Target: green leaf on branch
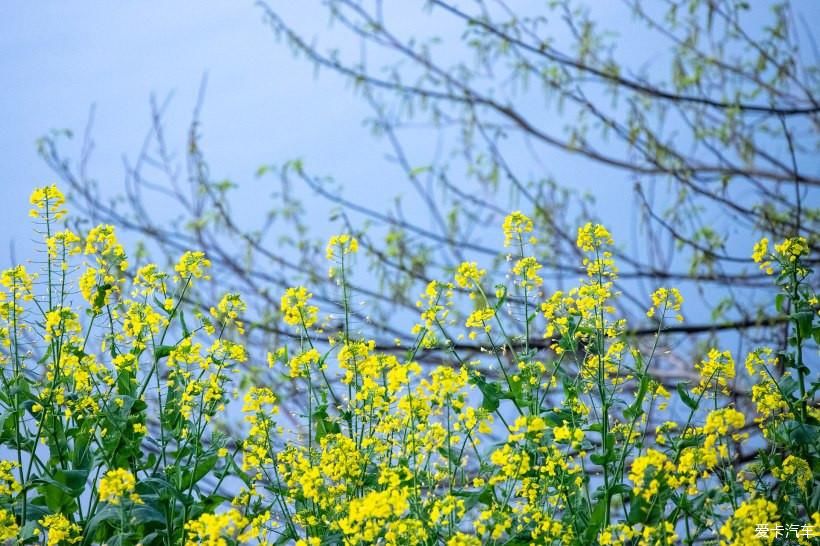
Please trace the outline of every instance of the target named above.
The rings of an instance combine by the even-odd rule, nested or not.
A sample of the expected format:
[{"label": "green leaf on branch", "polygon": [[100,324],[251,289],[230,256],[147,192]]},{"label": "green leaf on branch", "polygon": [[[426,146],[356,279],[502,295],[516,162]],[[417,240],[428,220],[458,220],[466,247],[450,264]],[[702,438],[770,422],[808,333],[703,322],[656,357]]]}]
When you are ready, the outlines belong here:
[{"label": "green leaf on branch", "polygon": [[693,410],[696,410],[698,406],[698,402],[689,394],[689,390],[686,384],[682,383],[678,383],[676,386],[677,391],[681,399],[686,406]]}]

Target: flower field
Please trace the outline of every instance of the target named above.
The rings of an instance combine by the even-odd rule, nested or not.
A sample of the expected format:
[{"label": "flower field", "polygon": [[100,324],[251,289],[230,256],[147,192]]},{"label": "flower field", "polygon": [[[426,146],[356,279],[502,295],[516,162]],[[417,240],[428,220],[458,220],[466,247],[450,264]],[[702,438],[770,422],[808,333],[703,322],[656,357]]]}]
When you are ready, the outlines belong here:
[{"label": "flower field", "polygon": [[[339,329],[329,328],[307,286],[294,286],[281,294],[279,317],[292,334],[292,344],[269,348],[266,362],[245,348],[245,304],[240,293],[221,294],[206,313],[192,303],[192,291],[209,283],[209,258],[194,248],[182,254],[171,270],[151,263],[134,267],[113,226],[101,225],[79,234],[68,229],[66,199],[56,186],[44,186],[31,194],[33,227],[42,238],[40,263],[7,269],[0,278],[0,539],[10,544],[203,545],[263,544],[516,545],[817,544],[820,539],[820,409],[817,405],[820,310],[807,242],[800,236],[773,243],[763,239],[747,251],[779,291],[772,306],[790,321],[787,342],[738,355],[726,347],[708,347],[690,368],[698,380],[667,386],[656,375],[658,342],[668,325],[682,322],[683,295],[671,285],[646,295],[647,316],[658,326],[654,346],[647,350],[628,336],[629,326],[616,310],[614,241],[604,226],[589,223],[577,229],[577,247],[586,274],[575,287],[542,296],[541,266],[530,250],[540,230],[526,214],[512,211],[501,224],[510,275],[494,280],[474,261],[461,262],[450,278],[432,280],[419,297],[413,346],[381,347],[349,319],[358,243],[352,234],[335,235],[327,244],[326,257],[344,312]],[[253,367],[268,367],[300,387],[301,399],[287,401],[298,424],[285,417],[280,392],[249,377]],[[739,408],[728,386],[748,384],[754,412]],[[424,351],[441,351],[441,364],[431,368],[416,361]],[[461,338],[482,346],[481,360],[460,350]],[[466,301],[471,309],[465,320],[455,323],[453,307]],[[533,335],[544,336],[547,348],[529,346]]]}]

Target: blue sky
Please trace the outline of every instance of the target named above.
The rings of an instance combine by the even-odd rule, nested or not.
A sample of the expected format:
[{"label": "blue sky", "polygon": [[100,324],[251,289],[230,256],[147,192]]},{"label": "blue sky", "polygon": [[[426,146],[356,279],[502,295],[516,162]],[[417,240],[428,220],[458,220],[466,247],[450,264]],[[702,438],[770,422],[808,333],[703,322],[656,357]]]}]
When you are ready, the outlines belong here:
[{"label": "blue sky", "polygon": [[[173,100],[166,119],[172,148],[183,151],[186,128],[203,74],[208,74],[208,90],[202,115],[205,152],[216,177],[238,180],[251,197],[270,194],[272,181],[252,176],[260,165],[301,157],[313,172],[334,175],[352,195],[366,196],[372,207],[386,206],[394,195],[408,189],[396,185],[397,171],[381,160],[387,147],[371,137],[361,120],[371,111],[340,77],[325,71],[317,77],[311,64],[293,57],[287,47],[276,41],[254,2],[230,0],[118,1],[43,0],[36,2],[13,1],[0,3],[0,73],[5,83],[0,88],[0,189],[4,194],[0,206],[0,267],[10,262],[6,241],[14,241],[18,260],[29,255],[31,235],[25,204],[32,187],[56,181],[54,175],[36,155],[35,140],[51,129],[70,129],[81,136],[93,104],[96,109],[93,135],[95,148],[89,170],[105,190],[114,193],[122,189],[124,159],[135,157],[149,127],[149,99],[153,93],[160,100],[173,93]],[[578,160],[567,162],[557,154],[542,158],[560,183],[595,189],[603,203],[632,204],[630,178]],[[319,2],[272,1],[292,24],[331,43],[333,30],[326,29],[327,16]],[[415,1],[400,5],[395,20],[408,35],[417,29],[432,30],[444,19],[420,12]],[[657,62],[664,55],[633,36],[617,45],[622,53]],[[613,3],[594,3],[595,13],[616,29],[623,10],[608,14]],[[622,207],[604,207],[612,216],[615,232],[628,221]],[[246,199],[243,214],[262,213],[262,199]],[[808,21],[812,21],[820,3],[798,2]],[[79,156],[79,136],[67,150],[74,157]],[[539,6],[543,3],[520,0],[515,7]]]},{"label": "blue sky", "polygon": [[[54,175],[36,154],[35,140],[51,129],[70,129],[82,135],[92,104],[96,109],[94,128],[95,151],[89,168],[104,189],[120,190],[123,178],[123,158],[135,156],[149,127],[149,98],[154,93],[160,100],[174,93],[167,121],[171,146],[183,150],[186,126],[204,73],[209,79],[203,117],[207,156],[221,177],[249,179],[260,164],[317,154],[330,172],[367,176],[368,164],[356,161],[350,152],[351,142],[361,143],[368,133],[360,124],[366,109],[339,79],[324,75],[316,79],[312,68],[275,41],[252,2],[221,1],[123,2],[48,1],[31,3],[7,2],[0,4],[0,69],[5,84],[0,87],[0,186],[4,197],[0,204],[0,230],[3,234],[0,264],[8,264],[6,241],[14,240],[19,260],[23,256],[31,238],[25,203],[32,187],[56,181]],[[297,21],[310,22],[325,16],[319,9],[302,6],[292,13]],[[67,150],[78,151],[79,138]]]},{"label": "blue sky", "polygon": [[[78,158],[81,138],[94,105],[94,152],[88,168],[104,190],[122,191],[124,160],[135,157],[149,128],[149,100],[153,93],[159,100],[174,94],[166,120],[172,149],[183,150],[185,133],[203,74],[208,76],[207,96],[202,116],[206,156],[218,177],[242,181],[251,194],[266,193],[268,181],[254,181],[253,173],[261,165],[301,157],[314,172],[334,175],[353,194],[364,188],[374,207],[386,206],[401,189],[393,183],[396,171],[381,161],[387,147],[372,138],[361,122],[371,111],[338,75],[324,72],[317,77],[312,66],[293,56],[262,21],[262,11],[250,1],[108,1],[46,0],[39,2],[5,2],[0,5],[0,71],[6,83],[0,87],[0,187],[5,198],[0,203],[0,266],[10,262],[9,242],[13,241],[17,261],[29,256],[31,236],[25,205],[31,188],[57,180],[36,153],[35,140],[53,129],[71,129],[76,137],[65,151]],[[272,3],[297,27],[307,29],[307,35],[333,40],[325,12],[318,2],[277,2]],[[430,31],[443,20],[421,12],[414,1],[402,6],[396,18],[409,35],[419,28]],[[248,200],[248,213],[254,213],[258,201]],[[530,6],[541,3],[526,1],[519,5]]]}]

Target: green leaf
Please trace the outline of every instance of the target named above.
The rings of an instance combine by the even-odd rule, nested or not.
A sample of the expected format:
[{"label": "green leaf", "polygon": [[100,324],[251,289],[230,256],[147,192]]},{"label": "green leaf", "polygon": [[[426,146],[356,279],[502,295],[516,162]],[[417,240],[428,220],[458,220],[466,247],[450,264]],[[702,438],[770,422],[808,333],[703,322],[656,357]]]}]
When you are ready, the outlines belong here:
[{"label": "green leaf", "polygon": [[608,463],[614,461],[613,453],[610,449],[605,452],[598,452],[590,454],[590,461],[598,465],[603,466]]},{"label": "green leaf", "polygon": [[166,523],[166,518],[158,509],[146,504],[140,504],[131,508],[130,512],[131,518],[132,516],[137,523],[141,524],[156,523]]},{"label": "green leaf", "polygon": [[451,464],[458,466],[459,462],[459,458],[458,453],[453,447],[439,447],[438,450],[439,454],[448,459]]},{"label": "green leaf", "polygon": [[25,544],[39,542],[39,524],[35,521],[28,521],[19,530],[16,544]]},{"label": "green leaf", "polygon": [[641,382],[634,403],[632,404],[624,410],[624,416],[628,419],[637,419],[643,412],[642,404],[648,389],[649,381],[649,377],[645,374],[641,376]]},{"label": "green leaf", "polygon": [[820,436],[820,427],[802,423],[797,421],[786,421],[783,425],[785,431],[788,436],[790,443],[810,447],[817,446],[817,440]]},{"label": "green leaf", "polygon": [[590,432],[602,432],[604,431],[604,427],[603,423],[590,423],[589,427],[588,428]]},{"label": "green leaf", "polygon": [[120,518],[120,511],[117,506],[107,505],[99,509],[89,521],[86,526],[85,535],[88,537],[94,537],[97,532],[109,521],[118,521]]},{"label": "green leaf", "polygon": [[219,458],[216,454],[214,454],[196,460],[190,467],[183,470],[182,474],[181,483],[185,486],[191,486],[197,483],[212,470]]},{"label": "green leaf", "polygon": [[65,511],[74,511],[67,508],[72,505],[75,497],[72,491],[67,485],[63,484],[48,476],[44,476],[31,481],[36,485],[37,489],[42,495],[46,505],[51,513],[55,513]]},{"label": "green leaf", "polygon": [[180,325],[181,323],[183,337],[186,338],[190,336],[190,331],[186,324],[184,314],[184,310],[180,309],[179,311]]},{"label": "green leaf", "polygon": [[683,383],[678,383],[676,386],[677,391],[683,402],[688,407],[693,410],[697,409],[699,403],[694,399],[692,398],[688,391],[687,385]]},{"label": "green leaf", "polygon": [[49,344],[44,353],[38,361],[37,360],[38,364],[44,364],[48,361],[51,356],[52,352],[52,346],[53,345]]},{"label": "green leaf", "polygon": [[411,177],[415,177],[426,172],[431,170],[433,168],[430,166],[418,166],[420,167],[415,167],[410,170],[409,175]]},{"label": "green leaf", "polygon": [[609,490],[610,492],[610,496],[620,495],[625,494],[631,495],[632,491],[632,487],[626,484],[622,483],[617,483],[619,484],[614,484],[610,486]]},{"label": "green leaf", "polygon": [[315,441],[320,442],[323,437],[329,434],[335,434],[341,432],[341,429],[339,423],[329,417],[326,404],[321,404],[316,410],[311,417],[315,430]]},{"label": "green leaf", "polygon": [[137,385],[134,381],[134,376],[131,372],[123,370],[117,375],[117,392],[122,395],[133,395]]},{"label": "green leaf", "polygon": [[493,502],[493,489],[487,485],[483,489],[475,491],[461,490],[454,490],[453,495],[457,497],[463,497],[465,501],[465,509],[468,511],[478,504],[482,504],[489,507]]},{"label": "green leaf", "polygon": [[660,520],[662,513],[662,507],[667,503],[658,499],[651,499],[655,502],[647,502],[640,496],[634,496],[631,500],[629,514],[628,512],[627,522],[633,525],[638,523],[653,524]]},{"label": "green leaf", "polygon": [[89,473],[89,469],[73,470],[63,470],[59,469],[55,471],[54,476],[55,481],[66,486],[67,490],[78,496],[83,492],[87,483]]},{"label": "green leaf", "polygon": [[224,496],[220,495],[209,495],[209,496],[202,498],[200,502],[206,512],[212,512],[221,506],[232,501],[233,497]]},{"label": "green leaf", "polygon": [[490,412],[496,411],[500,405],[500,400],[503,396],[502,391],[499,385],[495,383],[488,383],[483,377],[475,376],[471,379],[471,383],[477,386],[482,393],[483,394],[482,407]]},{"label": "green leaf", "polygon": [[40,495],[31,499],[28,506],[27,516],[27,520],[31,522],[36,522],[52,512],[47,507],[47,503],[45,497]]},{"label": "green leaf", "polygon": [[161,359],[168,356],[174,347],[166,345],[161,345],[156,348],[154,355],[154,359],[156,363]]},{"label": "green leaf", "polygon": [[107,293],[111,290],[112,286],[111,284],[104,284],[97,287],[96,293],[94,297],[93,306],[96,309],[101,309],[105,306],[106,302],[106,297]]},{"label": "green leaf", "polygon": [[785,312],[783,304],[785,300],[785,295],[781,293],[776,295],[775,300],[775,307],[776,311],[780,313],[784,313]]},{"label": "green leaf", "polygon": [[792,314],[791,318],[795,320],[800,336],[804,339],[809,338],[812,334],[812,324],[814,313],[810,310],[803,310]]},{"label": "green leaf", "polygon": [[589,544],[593,544],[600,530],[603,526],[606,514],[606,502],[603,500],[599,500],[594,506],[591,512],[589,524],[584,533],[585,537],[584,543]]}]

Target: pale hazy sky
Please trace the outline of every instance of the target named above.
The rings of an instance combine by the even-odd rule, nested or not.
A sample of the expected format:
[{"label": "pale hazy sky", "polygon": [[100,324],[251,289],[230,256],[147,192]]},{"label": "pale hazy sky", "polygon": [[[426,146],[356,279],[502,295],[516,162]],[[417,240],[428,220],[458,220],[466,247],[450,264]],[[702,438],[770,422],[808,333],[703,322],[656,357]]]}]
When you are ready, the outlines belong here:
[{"label": "pale hazy sky", "polygon": [[[231,0],[117,1],[49,1],[0,3],[0,121],[0,234],[0,266],[9,263],[8,241],[14,239],[19,261],[32,235],[27,218],[27,197],[32,187],[56,181],[55,176],[36,154],[35,140],[51,129],[70,129],[82,135],[92,104],[96,106],[94,132],[95,150],[90,168],[104,188],[120,189],[123,178],[123,156],[135,157],[149,127],[149,98],[153,92],[160,99],[174,93],[168,117],[171,146],[184,150],[185,131],[203,74],[208,73],[207,95],[202,116],[207,155],[218,176],[252,180],[258,165],[299,157],[321,160],[324,172],[370,176],[369,163],[357,161],[350,147],[364,145],[367,133],[360,123],[367,110],[339,79],[326,74],[316,78],[309,64],[293,58],[287,48],[277,43],[253,2]],[[314,21],[327,15],[300,2],[301,6],[291,12],[296,21]],[[78,137],[68,151],[78,151]]]},{"label": "pale hazy sky", "polygon": [[[14,241],[18,261],[29,256],[31,234],[26,205],[30,188],[57,180],[36,154],[35,140],[49,130],[66,128],[82,134],[92,105],[96,106],[94,133],[95,149],[89,168],[103,188],[116,192],[123,184],[123,157],[135,157],[149,127],[149,98],[153,92],[160,100],[172,92],[174,96],[167,119],[172,148],[184,150],[185,131],[202,77],[208,73],[208,91],[202,116],[205,151],[215,176],[244,182],[251,194],[268,195],[271,181],[253,179],[258,166],[302,157],[314,172],[332,174],[357,196],[369,198],[372,206],[386,205],[396,192],[396,170],[381,161],[387,146],[372,139],[361,121],[371,111],[339,76],[324,71],[317,79],[310,64],[292,57],[287,47],[277,42],[263,21],[261,9],[247,0],[118,0],[41,0],[34,2],[11,0],[0,3],[0,192],[0,267],[9,263],[8,241]],[[626,199],[631,182],[624,176],[601,177],[594,167],[577,161],[565,163],[545,157],[560,183],[590,183],[607,204]],[[289,20],[325,37],[327,15],[317,2],[275,0],[271,3],[285,12]],[[415,7],[421,2],[408,2],[400,20],[406,30],[429,29],[443,19],[423,14]],[[820,2],[798,1],[807,22],[820,20]],[[242,214],[261,212],[260,200],[250,200]],[[636,52],[654,55],[650,44],[632,44]],[[608,12],[613,4],[591,2],[598,11]],[[514,5],[539,7],[543,3],[522,0]],[[607,24],[617,29],[618,20],[604,13]],[[80,137],[67,150],[77,157]],[[625,217],[624,208],[608,207],[609,212]]]}]

